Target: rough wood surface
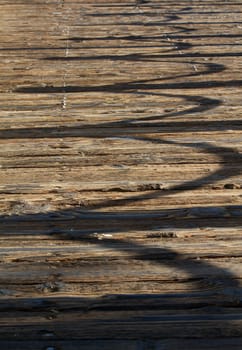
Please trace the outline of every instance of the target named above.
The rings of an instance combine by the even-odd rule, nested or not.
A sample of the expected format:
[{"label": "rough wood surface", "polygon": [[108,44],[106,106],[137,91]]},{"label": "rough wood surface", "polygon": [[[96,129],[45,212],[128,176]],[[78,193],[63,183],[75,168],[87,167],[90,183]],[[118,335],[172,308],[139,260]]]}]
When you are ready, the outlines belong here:
[{"label": "rough wood surface", "polygon": [[91,349],[163,350],[182,349],[242,349],[242,202],[242,104],[242,1],[182,0],[121,1],[117,0],[0,0],[1,21],[0,78],[0,308],[0,349],[30,349]]}]

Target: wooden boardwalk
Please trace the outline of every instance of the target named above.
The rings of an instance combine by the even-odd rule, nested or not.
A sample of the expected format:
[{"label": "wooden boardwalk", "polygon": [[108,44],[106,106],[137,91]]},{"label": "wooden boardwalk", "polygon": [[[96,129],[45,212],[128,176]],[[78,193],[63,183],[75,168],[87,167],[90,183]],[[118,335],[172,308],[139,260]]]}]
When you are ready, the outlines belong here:
[{"label": "wooden boardwalk", "polygon": [[242,0],[156,0],[136,2],[132,0],[0,0],[1,71],[0,88],[0,199],[1,220],[0,233],[0,348],[11,350],[106,350],[178,350],[242,349],[242,99]]}]

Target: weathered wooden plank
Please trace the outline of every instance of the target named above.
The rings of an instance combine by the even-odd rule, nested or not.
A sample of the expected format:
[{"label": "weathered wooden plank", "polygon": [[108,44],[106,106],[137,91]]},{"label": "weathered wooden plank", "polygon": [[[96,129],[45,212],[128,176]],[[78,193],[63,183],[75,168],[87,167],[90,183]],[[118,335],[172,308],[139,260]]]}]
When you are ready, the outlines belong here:
[{"label": "weathered wooden plank", "polygon": [[8,195],[0,194],[0,206],[2,215],[19,215],[34,214],[52,212],[65,209],[70,209],[74,206],[80,209],[110,212],[114,212],[127,211],[143,212],[146,210],[160,212],[167,209],[177,209],[181,206],[185,211],[185,208],[192,209],[193,206],[198,206],[197,215],[200,207],[200,213],[209,203],[209,207],[221,209],[220,215],[224,207],[234,205],[240,205],[241,201],[241,193],[240,189],[233,189],[226,185],[226,192],[224,189],[211,191],[209,190],[198,190],[178,192],[168,191],[154,196],[154,191],[148,189],[142,192],[140,191],[129,192],[109,191],[105,192],[101,191],[70,192],[66,193],[59,190],[55,193],[44,193],[39,192],[38,194],[30,193],[24,195],[24,200],[22,194],[13,193]]},{"label": "weathered wooden plank", "polygon": [[[89,348],[168,349],[180,348],[209,349],[238,349],[241,344],[241,224],[241,76],[241,1],[221,1],[219,5],[212,1],[146,1],[142,3],[98,0],[77,1],[69,0],[44,1],[1,0],[1,18],[0,149],[0,305],[1,313],[0,346],[10,349],[34,348],[59,349]],[[96,343],[80,339],[110,339]]]}]

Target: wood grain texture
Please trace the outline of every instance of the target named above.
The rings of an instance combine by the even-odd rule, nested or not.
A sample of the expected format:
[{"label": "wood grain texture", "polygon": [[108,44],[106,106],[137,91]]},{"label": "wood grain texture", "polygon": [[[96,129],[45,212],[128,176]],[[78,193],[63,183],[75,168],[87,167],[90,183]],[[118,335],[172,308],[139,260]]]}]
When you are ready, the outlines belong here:
[{"label": "wood grain texture", "polygon": [[150,350],[196,349],[200,350],[221,349],[236,350],[242,348],[242,238],[242,120],[241,116],[242,70],[242,0],[216,2],[209,0],[158,1],[80,0],[0,0],[1,21],[0,82],[0,349],[93,350],[105,349]]}]

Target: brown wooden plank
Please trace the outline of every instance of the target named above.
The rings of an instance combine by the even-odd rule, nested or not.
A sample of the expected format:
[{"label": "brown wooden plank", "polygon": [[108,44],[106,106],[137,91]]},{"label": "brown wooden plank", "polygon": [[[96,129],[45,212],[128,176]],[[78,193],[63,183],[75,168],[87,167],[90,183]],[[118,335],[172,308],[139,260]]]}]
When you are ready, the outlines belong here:
[{"label": "brown wooden plank", "polygon": [[215,2],[210,0],[154,1],[58,0],[53,1],[1,0],[0,156],[0,347],[10,349],[122,349],[139,350],[158,349],[241,349],[241,229],[242,225],[241,188],[241,152],[242,148],[241,111],[241,37],[242,15],[240,0]]}]

